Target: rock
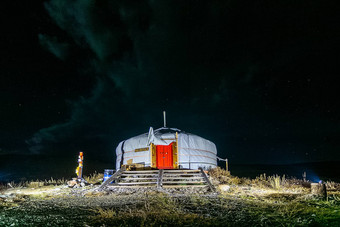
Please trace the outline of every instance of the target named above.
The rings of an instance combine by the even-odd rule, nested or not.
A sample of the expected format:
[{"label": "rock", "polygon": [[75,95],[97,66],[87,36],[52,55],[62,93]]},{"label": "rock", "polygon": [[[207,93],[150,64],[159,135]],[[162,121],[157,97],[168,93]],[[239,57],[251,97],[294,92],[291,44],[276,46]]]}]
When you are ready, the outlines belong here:
[{"label": "rock", "polygon": [[67,182],[68,187],[72,188],[76,186],[77,185],[77,181],[73,180]]},{"label": "rock", "polygon": [[327,198],[327,192],[325,184],[321,183],[312,183],[311,186],[311,194],[314,195],[318,196],[324,199]]},{"label": "rock", "polygon": [[307,188],[311,188],[311,183],[309,182],[303,182],[302,181],[301,186]]},{"label": "rock", "polygon": [[218,186],[219,190],[223,191],[221,192],[226,192],[230,191],[230,186],[228,185],[222,185],[224,184]]}]

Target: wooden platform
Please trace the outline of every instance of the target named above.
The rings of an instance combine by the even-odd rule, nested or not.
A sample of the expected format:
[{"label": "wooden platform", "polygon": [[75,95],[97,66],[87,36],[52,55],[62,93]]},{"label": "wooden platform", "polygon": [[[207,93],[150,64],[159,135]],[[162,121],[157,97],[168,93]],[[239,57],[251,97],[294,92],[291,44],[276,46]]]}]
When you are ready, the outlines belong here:
[{"label": "wooden platform", "polygon": [[128,171],[123,168],[118,171],[101,185],[100,188],[102,189],[106,187],[112,188],[115,187],[133,188],[144,187],[171,188],[195,187],[199,187],[201,188],[208,187],[210,190],[215,191],[215,189],[211,183],[207,175],[203,169],[193,170],[162,170],[164,169],[156,170],[140,170]]}]

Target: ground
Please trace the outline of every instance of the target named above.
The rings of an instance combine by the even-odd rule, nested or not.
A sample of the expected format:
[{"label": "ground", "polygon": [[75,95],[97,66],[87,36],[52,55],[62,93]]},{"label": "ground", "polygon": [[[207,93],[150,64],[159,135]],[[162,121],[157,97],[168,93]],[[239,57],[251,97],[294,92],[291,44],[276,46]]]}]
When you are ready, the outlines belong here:
[{"label": "ground", "polygon": [[14,185],[3,187],[0,193],[0,226],[161,226],[295,226],[340,226],[340,195],[339,184],[333,182],[327,183],[328,195],[327,199],[311,196],[309,187],[296,180],[287,180],[277,176],[271,177],[262,176],[252,180],[238,178],[221,174],[211,173],[212,181],[217,189],[216,193],[197,189],[188,190],[184,189],[176,190],[159,190],[151,188],[135,189],[123,189],[107,191],[96,191],[97,185],[87,186],[83,188],[69,188],[65,185],[55,182],[49,185],[32,182],[23,186]]}]

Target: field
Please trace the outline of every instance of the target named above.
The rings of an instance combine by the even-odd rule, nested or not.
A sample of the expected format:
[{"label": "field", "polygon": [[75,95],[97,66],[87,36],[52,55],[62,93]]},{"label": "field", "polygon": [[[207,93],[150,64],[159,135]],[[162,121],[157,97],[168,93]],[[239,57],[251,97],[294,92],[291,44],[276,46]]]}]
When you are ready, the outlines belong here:
[{"label": "field", "polygon": [[[2,185],[0,193],[0,226],[340,226],[340,184],[333,182],[326,182],[329,196],[325,199],[310,195],[309,183],[296,179],[287,179],[283,176],[269,176],[261,175],[254,179],[231,177],[228,172],[220,169],[210,170],[210,177],[218,192],[211,192],[204,190],[183,189],[161,190],[143,188],[139,190],[133,189],[122,189],[111,191],[95,191],[97,185],[90,185],[83,188],[68,188],[63,180],[56,180],[23,182],[19,184]],[[95,184],[101,175],[94,175],[86,179]]]}]

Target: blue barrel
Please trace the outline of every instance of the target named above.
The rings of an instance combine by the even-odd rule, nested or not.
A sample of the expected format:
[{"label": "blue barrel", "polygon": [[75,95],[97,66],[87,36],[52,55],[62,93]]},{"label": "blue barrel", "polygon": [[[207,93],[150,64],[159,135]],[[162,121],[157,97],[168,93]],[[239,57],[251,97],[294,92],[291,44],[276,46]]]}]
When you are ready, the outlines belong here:
[{"label": "blue barrel", "polygon": [[114,171],[113,169],[104,169],[104,176],[103,180],[104,182],[110,177],[113,175]]}]

